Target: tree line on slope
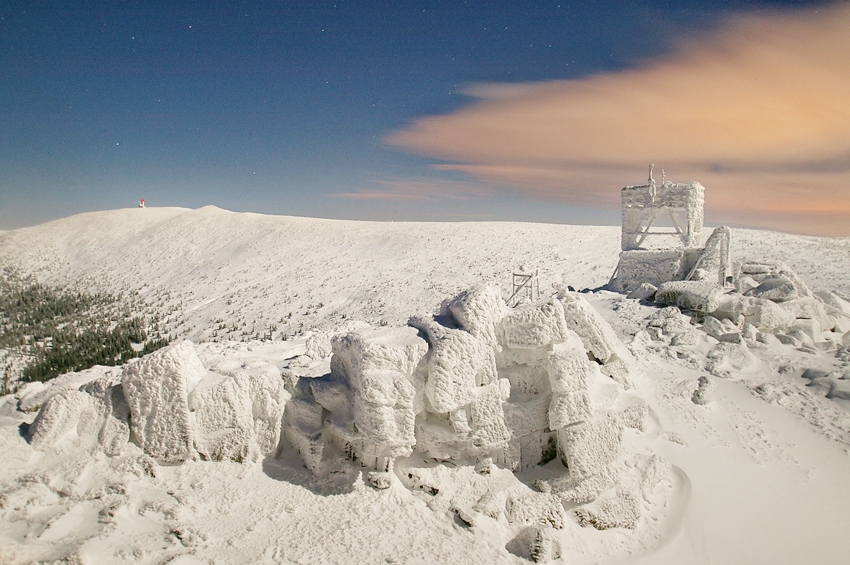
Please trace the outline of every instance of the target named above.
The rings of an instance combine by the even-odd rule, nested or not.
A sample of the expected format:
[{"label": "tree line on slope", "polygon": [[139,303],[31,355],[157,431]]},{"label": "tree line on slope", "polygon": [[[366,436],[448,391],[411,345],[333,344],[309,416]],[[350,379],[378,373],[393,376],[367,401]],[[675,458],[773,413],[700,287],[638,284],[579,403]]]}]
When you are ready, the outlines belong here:
[{"label": "tree line on slope", "polygon": [[[123,298],[101,293],[91,294],[43,285],[28,277],[21,277],[14,270],[4,269],[0,274],[0,348],[5,354],[4,374],[0,386],[0,395],[14,391],[17,382],[45,381],[65,372],[83,370],[96,365],[120,365],[132,358],[149,353],[167,345],[174,337],[160,333],[158,317],[132,314],[131,307],[138,308],[138,304],[128,304]],[[23,361],[23,368],[17,363],[9,360]]]}]

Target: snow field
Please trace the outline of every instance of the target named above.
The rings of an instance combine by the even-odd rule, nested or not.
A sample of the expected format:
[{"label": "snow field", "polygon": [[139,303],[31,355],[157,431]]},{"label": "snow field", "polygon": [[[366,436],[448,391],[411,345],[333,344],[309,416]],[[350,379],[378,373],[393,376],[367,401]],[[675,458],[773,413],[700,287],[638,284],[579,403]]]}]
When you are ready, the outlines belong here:
[{"label": "snow field", "polygon": [[[285,341],[200,343],[193,347],[207,373],[186,395],[196,451],[202,440],[193,398],[206,390],[208,408],[224,400],[225,409],[209,412],[235,438],[249,429],[241,379],[277,379],[287,386],[279,454],[262,457],[261,429],[274,442],[275,392],[250,392],[256,444],[240,462],[242,441],[225,442],[236,456],[220,462],[190,459],[175,465],[162,465],[121,434],[120,369],[97,368],[28,387],[0,400],[0,447],[5,455],[0,479],[0,562],[66,561],[86,563],[350,563],[522,563],[529,557],[579,563],[844,562],[843,530],[847,520],[850,430],[844,393],[849,355],[842,308],[847,295],[846,241],[734,230],[733,253],[740,257],[782,257],[822,302],[826,320],[809,296],[793,296],[785,282],[752,279],[728,314],[694,315],[605,292],[580,294],[628,347],[631,390],[609,377],[616,365],[572,328],[592,369],[569,390],[586,390],[592,410],[582,426],[610,413],[622,436],[616,461],[578,482],[560,458],[557,432],[547,432],[554,385],[548,369],[560,344],[524,349],[510,348],[485,336],[498,334],[496,307],[445,308],[431,323],[476,337],[495,350],[495,381],[473,388],[463,414],[445,413],[427,422],[434,441],[424,450],[396,460],[387,489],[371,488],[367,476],[379,459],[351,461],[346,444],[365,454],[363,435],[353,422],[354,390],[335,378],[328,356],[334,336],[351,334],[350,319],[368,319],[376,329],[398,330],[412,312],[435,312],[442,300],[482,281],[501,282],[515,265],[541,265],[541,289],[553,281],[596,288],[608,280],[616,260],[616,228],[571,231],[573,226],[511,226],[511,238],[492,237],[489,226],[411,226],[306,221],[221,212],[147,209],[155,215],[110,220],[107,214],[0,234],[1,257],[54,280],[96,281],[115,289],[138,289],[153,300],[184,301],[187,335],[263,313],[292,310],[295,329],[301,320],[321,331]],[[509,431],[508,456],[519,463],[515,472],[495,457],[492,464],[459,448],[454,423],[487,431],[498,399]],[[38,409],[70,392],[87,395],[75,425],[58,424],[60,411],[35,425]],[[410,376],[414,415],[430,410],[425,393],[428,335],[416,332],[427,348]],[[316,465],[311,473],[289,437],[294,429],[313,426]],[[694,402],[701,376],[714,384],[714,399],[702,405]],[[40,426],[50,450],[37,452],[26,441]],[[759,290],[790,298],[780,302],[746,292],[769,282]],[[377,400],[388,403],[394,392],[379,379]],[[488,391],[479,416],[471,417],[479,388]],[[110,391],[114,417],[107,419],[106,391]],[[420,439],[422,419],[414,419],[414,439]],[[68,413],[75,401],[55,400]],[[338,268],[333,277],[325,277],[329,263]],[[171,245],[183,246],[176,263]],[[395,412],[403,395],[395,388]]]}]

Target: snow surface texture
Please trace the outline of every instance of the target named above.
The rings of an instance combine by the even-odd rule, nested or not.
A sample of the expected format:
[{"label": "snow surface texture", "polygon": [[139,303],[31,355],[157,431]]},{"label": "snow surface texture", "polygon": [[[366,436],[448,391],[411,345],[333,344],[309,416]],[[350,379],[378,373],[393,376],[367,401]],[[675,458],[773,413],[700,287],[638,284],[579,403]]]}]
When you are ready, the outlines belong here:
[{"label": "snow surface texture", "polygon": [[[549,463],[513,473],[497,463],[484,475],[459,459],[444,466],[412,457],[398,464],[386,490],[371,489],[350,461],[331,466],[333,444],[325,452],[326,475],[311,475],[286,440],[279,456],[237,463],[190,460],[178,465],[160,465],[131,440],[113,457],[82,444],[73,426],[51,451],[37,452],[25,439],[40,407],[51,397],[105,377],[110,388],[119,383],[122,369],[101,367],[28,386],[0,400],[0,502],[0,560],[4,563],[59,562],[102,563],[307,563],[524,563],[532,550],[545,559],[559,546],[563,562],[734,563],[844,563],[850,465],[845,452],[850,443],[846,403],[841,396],[850,360],[841,339],[795,344],[788,332],[747,328],[731,315],[716,318],[735,325],[756,363],[716,381],[716,400],[701,407],[691,399],[717,339],[703,332],[703,318],[603,291],[583,294],[635,355],[634,387],[627,393],[608,394],[613,380],[591,371],[588,387],[593,407],[617,409],[625,426],[618,463],[569,492],[572,482],[555,448]],[[412,312],[433,312],[447,296],[485,280],[510,288],[510,271],[520,265],[540,266],[541,289],[556,281],[593,289],[604,284],[617,262],[619,228],[506,224],[378,224],[234,214],[211,208],[193,211],[149,208],[86,215],[0,235],[0,263],[36,274],[42,282],[73,283],[84,289],[133,292],[180,311],[187,321],[178,332],[210,339],[218,326],[277,322],[275,341],[201,343],[194,347],[206,368],[220,375],[266,373],[270,364],[279,369],[288,388],[331,372],[327,361],[305,356],[309,334],[281,341],[302,323],[331,336],[352,318],[401,326]],[[822,301],[826,291],[845,301],[850,290],[849,239],[808,238],[760,231],[734,230],[734,257],[783,258]],[[512,394],[503,405],[509,430],[515,413],[532,430],[547,427],[551,383],[533,350],[503,352],[527,361],[496,368]],[[313,387],[327,406],[345,405],[346,388],[330,383]],[[630,502],[637,493],[642,510],[636,525],[628,528]],[[836,313],[827,311],[836,321],[829,338],[850,332]],[[546,436],[523,444],[540,452],[551,444]],[[580,514],[614,529],[578,526]],[[642,431],[626,414],[643,412]],[[335,413],[319,410],[319,425]]]}]

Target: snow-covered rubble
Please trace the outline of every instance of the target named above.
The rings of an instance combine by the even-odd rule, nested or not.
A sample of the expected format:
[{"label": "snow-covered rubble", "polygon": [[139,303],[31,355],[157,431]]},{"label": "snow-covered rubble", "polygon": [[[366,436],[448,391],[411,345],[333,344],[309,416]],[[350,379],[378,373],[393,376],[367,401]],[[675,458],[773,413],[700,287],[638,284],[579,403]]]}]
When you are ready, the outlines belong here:
[{"label": "snow-covered rubble", "polygon": [[[697,322],[701,321],[704,333],[719,342],[707,356],[706,369],[717,375],[725,376],[747,370],[758,362],[747,348],[780,342],[814,354],[819,350],[834,350],[842,346],[846,332],[843,309],[846,302],[834,293],[822,293],[824,298],[815,295],[791,268],[781,261],[745,262],[740,268],[732,289],[701,281],[674,281],[661,284],[654,296],[655,303],[672,304],[686,311],[692,312]],[[669,331],[670,327],[655,334],[655,340],[666,334],[676,334],[670,340],[674,346],[689,340],[692,346],[696,340],[683,338],[685,331]]]},{"label": "snow-covered rubble", "polygon": [[78,447],[97,442],[107,454],[118,455],[131,437],[150,456],[164,463],[177,463],[199,457],[210,460],[242,460],[254,454],[267,455],[274,452],[279,444],[284,407],[288,396],[277,368],[226,375],[207,371],[190,341],[183,341],[162,349],[126,366],[120,379],[102,378],[83,385],[75,390],[61,390],[46,400],[29,429],[29,441],[35,449],[46,451],[62,449],[67,443]]},{"label": "snow-covered rubble", "polygon": [[[286,386],[276,365],[234,366],[223,361],[205,366],[191,341],[178,342],[127,365],[119,375],[64,389],[46,400],[30,428],[29,441],[35,449],[46,451],[101,444],[107,454],[118,455],[130,440],[160,463],[179,464],[193,459],[242,461],[277,452],[282,432],[310,471],[325,475],[338,452],[373,470],[368,481],[379,489],[392,488],[395,464],[416,453],[440,461],[469,462],[482,477],[490,474],[494,464],[520,472],[559,458],[565,472],[547,483],[546,505],[559,511],[537,512],[526,494],[509,504],[508,521],[524,526],[565,528],[563,502],[584,504],[617,485],[624,425],[643,430],[647,412],[624,392],[636,374],[635,361],[605,320],[578,294],[562,290],[538,302],[507,309],[496,286],[482,284],[445,302],[436,317],[415,316],[404,327],[372,327],[356,324],[320,340],[330,340],[330,371],[320,376],[301,376]],[[519,535],[539,559],[557,554],[537,535]],[[633,523],[634,518],[578,520],[598,528]],[[327,347],[315,338],[304,353],[318,357]],[[475,513],[461,508],[456,511],[473,522]]]}]

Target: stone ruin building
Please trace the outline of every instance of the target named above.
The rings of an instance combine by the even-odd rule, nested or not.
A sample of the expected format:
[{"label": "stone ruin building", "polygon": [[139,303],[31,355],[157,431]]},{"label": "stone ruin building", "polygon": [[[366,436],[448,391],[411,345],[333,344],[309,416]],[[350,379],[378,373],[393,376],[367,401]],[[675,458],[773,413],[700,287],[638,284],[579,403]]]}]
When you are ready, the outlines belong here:
[{"label": "stone ruin building", "polygon": [[[841,342],[850,324],[850,301],[833,292],[814,293],[787,264],[778,260],[744,261],[733,270],[730,259],[730,230],[726,227],[717,227],[700,248],[703,225],[704,186],[696,182],[673,184],[663,178],[660,184],[654,182],[651,165],[648,183],[640,186],[627,186],[622,189],[622,249],[617,267],[608,285],[610,289],[628,294],[630,298],[652,300],[658,304],[675,306],[659,310],[656,326],[670,328],[654,334],[659,340],[680,344],[693,339],[693,334],[687,334],[693,324],[702,325],[705,333],[721,342],[708,357],[726,358],[731,354],[743,362],[753,357],[746,350],[752,342],[772,343],[780,341],[813,353],[850,346],[850,337]],[[679,245],[665,248],[644,247],[648,238],[677,238]],[[652,230],[658,218],[668,218],[674,228],[666,231]],[[672,318],[689,320],[678,325],[680,331],[672,331]],[[723,376],[727,370],[709,366],[709,371]],[[684,316],[680,310],[688,311],[692,317]]]},{"label": "stone ruin building", "polygon": [[[710,280],[723,285],[731,282],[731,268],[729,256],[729,230],[725,227],[717,228],[702,247],[703,225],[704,187],[699,182],[673,183],[663,177],[660,184],[653,179],[651,165],[647,184],[622,188],[622,225],[621,252],[619,262],[609,284],[611,288],[620,292],[631,292],[643,283],[657,287],[662,282],[688,280]],[[648,247],[647,242],[657,243],[664,239],[678,241],[678,245],[663,247]],[[658,221],[669,221],[672,227],[659,230]]]},{"label": "stone ruin building", "polygon": [[[649,411],[645,401],[628,391],[636,374],[635,360],[600,314],[579,294],[563,289],[534,303],[508,308],[497,285],[481,285],[444,302],[438,315],[412,317],[405,327],[373,327],[366,324],[309,338],[306,351],[315,360],[330,359],[330,372],[321,376],[284,378],[276,365],[204,367],[191,341],[172,344],[125,366],[121,372],[79,387],[60,390],[39,402],[41,408],[26,435],[36,450],[67,449],[70,441],[78,447],[102,449],[108,455],[119,456],[131,442],[160,463],[175,464],[194,459],[247,461],[294,449],[310,472],[322,476],[344,465],[364,468],[367,482],[379,490],[398,485],[428,491],[411,473],[395,474],[396,462],[408,458],[471,466],[482,476],[490,475],[495,466],[521,471],[559,459],[565,470],[535,484],[537,491],[504,493],[508,501],[500,507],[456,510],[464,521],[474,521],[477,512],[502,517],[519,529],[531,554],[543,560],[542,546],[549,547],[551,530],[565,527],[566,502],[575,507],[578,523],[599,528],[634,527],[641,515],[640,496],[633,488],[652,489],[667,477],[668,465],[657,457],[626,469],[621,459],[624,428],[646,429]],[[626,473],[632,491],[618,487]]]},{"label": "stone ruin building", "polygon": [[362,328],[332,338],[331,374],[316,378],[301,378],[287,406],[285,432],[311,471],[320,472],[325,451],[332,448],[377,471],[370,478],[375,485],[386,484],[383,474],[392,469],[393,461],[417,452],[436,461],[470,461],[486,472],[493,463],[519,470],[560,457],[570,474],[558,483],[565,495],[587,501],[615,483],[612,467],[617,459],[623,425],[639,426],[647,406],[628,394],[635,361],[609,325],[581,296],[564,290],[551,298],[520,308],[507,308],[497,286],[475,287],[444,303],[439,316],[411,318],[407,327]]}]

